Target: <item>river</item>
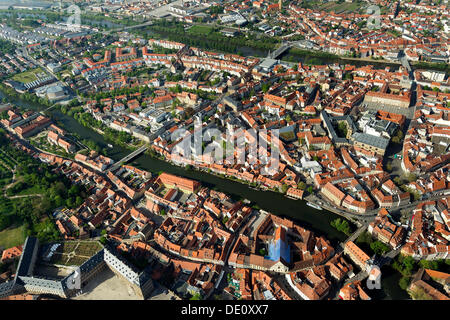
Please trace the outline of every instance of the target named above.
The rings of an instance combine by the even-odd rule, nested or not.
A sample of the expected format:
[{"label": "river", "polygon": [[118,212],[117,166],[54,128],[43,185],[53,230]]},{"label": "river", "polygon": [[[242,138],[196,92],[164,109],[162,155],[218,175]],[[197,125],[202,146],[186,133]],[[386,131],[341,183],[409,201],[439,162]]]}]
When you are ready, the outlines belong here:
[{"label": "river", "polygon": [[[306,205],[306,202],[301,200],[292,200],[278,193],[270,191],[261,191],[250,189],[247,185],[219,177],[202,171],[192,170],[187,170],[151,156],[145,154],[136,158],[130,165],[155,173],[161,171],[197,180],[206,186],[229,194],[236,199],[247,199],[260,208],[268,211],[276,215],[285,217],[293,220],[301,226],[313,231],[317,234],[322,235],[331,241],[334,246],[339,242],[345,240],[346,236],[330,226],[330,222],[339,216],[325,210],[317,210]],[[85,127],[80,124],[73,118],[64,114],[56,108],[50,111],[54,121],[69,132],[76,133],[83,139],[89,139],[95,142],[102,148],[106,147],[110,142],[105,140],[103,136],[91,129]],[[385,289],[379,298],[395,299],[404,297],[399,293],[398,280],[391,276],[381,283]],[[131,151],[118,146],[108,149],[108,156],[117,161],[121,159]],[[26,101],[15,99],[10,101],[24,109],[39,111],[45,109],[46,107]],[[4,93],[0,91],[0,98],[6,97]]]}]

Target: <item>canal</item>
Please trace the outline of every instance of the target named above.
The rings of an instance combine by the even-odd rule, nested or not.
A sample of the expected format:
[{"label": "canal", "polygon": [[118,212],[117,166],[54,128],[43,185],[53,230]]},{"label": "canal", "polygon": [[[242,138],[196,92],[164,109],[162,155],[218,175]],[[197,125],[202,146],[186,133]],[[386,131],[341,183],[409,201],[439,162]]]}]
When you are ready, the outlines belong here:
[{"label": "canal", "polygon": [[[279,216],[291,219],[301,226],[313,231],[317,234],[325,236],[334,245],[347,238],[344,234],[331,227],[330,222],[339,216],[325,210],[318,210],[307,206],[305,201],[289,199],[278,193],[270,191],[260,191],[251,189],[246,185],[197,170],[187,170],[151,156],[145,154],[135,159],[131,164],[141,169],[156,173],[161,171],[197,180],[206,186],[226,193],[237,199],[247,199],[260,208]],[[82,139],[92,140],[102,148],[106,147],[110,142],[104,139],[102,135],[91,129],[84,127],[73,118],[56,109],[52,109],[50,113],[55,122],[69,132],[75,133]],[[390,274],[388,278],[382,280],[382,289],[378,296],[383,299],[404,299],[404,291],[399,288],[396,274]],[[117,162],[131,151],[116,145],[108,149],[108,156]],[[43,110],[47,107],[19,99],[8,99],[23,109],[39,111]],[[4,93],[0,91],[0,98],[8,98]]]}]

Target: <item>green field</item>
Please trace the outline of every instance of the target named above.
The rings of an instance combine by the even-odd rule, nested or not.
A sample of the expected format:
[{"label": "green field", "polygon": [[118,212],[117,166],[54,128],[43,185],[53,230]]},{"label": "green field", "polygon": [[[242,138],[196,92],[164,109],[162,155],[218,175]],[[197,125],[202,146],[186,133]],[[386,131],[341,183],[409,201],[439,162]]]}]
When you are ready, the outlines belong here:
[{"label": "green field", "polygon": [[0,247],[7,249],[8,248],[19,245],[23,244],[25,240],[24,230],[24,226],[21,226],[17,227],[12,227],[4,230],[0,232]]},{"label": "green field", "polygon": [[41,73],[44,71],[40,68],[37,68],[32,70],[26,71],[22,73],[14,75],[12,79],[19,82],[25,83],[25,84],[36,80],[38,79],[37,74]]},{"label": "green field", "polygon": [[202,25],[195,25],[191,27],[187,32],[193,34],[201,34],[199,35],[205,34],[209,34],[213,29],[213,27]]}]

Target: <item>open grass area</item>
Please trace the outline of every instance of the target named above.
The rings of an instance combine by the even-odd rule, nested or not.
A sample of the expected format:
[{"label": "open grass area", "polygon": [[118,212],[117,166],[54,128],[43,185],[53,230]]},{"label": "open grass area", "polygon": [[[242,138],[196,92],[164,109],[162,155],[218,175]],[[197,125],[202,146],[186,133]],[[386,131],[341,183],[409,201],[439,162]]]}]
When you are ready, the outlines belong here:
[{"label": "open grass area", "polygon": [[197,34],[209,34],[213,29],[212,27],[203,25],[193,25],[188,31],[188,33]]},{"label": "open grass area", "polygon": [[24,227],[25,226],[14,226],[16,227],[11,227],[0,232],[0,248],[2,248],[6,249],[14,246],[21,245],[25,242]]},{"label": "open grass area", "polygon": [[13,80],[24,83],[29,83],[38,79],[38,74],[43,73],[43,71],[41,68],[38,68],[31,70],[23,72],[24,73],[17,74],[13,76]]}]

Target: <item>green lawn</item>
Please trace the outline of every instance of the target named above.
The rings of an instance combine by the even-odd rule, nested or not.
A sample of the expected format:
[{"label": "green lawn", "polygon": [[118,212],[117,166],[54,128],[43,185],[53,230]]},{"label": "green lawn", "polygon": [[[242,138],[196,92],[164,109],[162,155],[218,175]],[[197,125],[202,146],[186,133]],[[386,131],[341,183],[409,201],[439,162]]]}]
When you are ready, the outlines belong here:
[{"label": "green lawn", "polygon": [[18,226],[14,227],[11,227],[0,232],[0,247],[4,248],[5,249],[15,246],[23,244],[25,242],[24,227],[25,226],[21,226],[17,227]]},{"label": "green lawn", "polygon": [[36,68],[36,69],[31,70],[23,72],[24,73],[17,74],[13,76],[13,80],[24,83],[28,83],[34,81],[38,79],[36,75],[36,74],[41,73],[44,71],[40,68]]},{"label": "green lawn", "polygon": [[201,34],[199,35],[205,34],[209,34],[213,28],[209,26],[201,25],[193,25],[188,31],[188,33],[197,34]]}]

